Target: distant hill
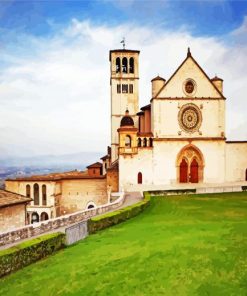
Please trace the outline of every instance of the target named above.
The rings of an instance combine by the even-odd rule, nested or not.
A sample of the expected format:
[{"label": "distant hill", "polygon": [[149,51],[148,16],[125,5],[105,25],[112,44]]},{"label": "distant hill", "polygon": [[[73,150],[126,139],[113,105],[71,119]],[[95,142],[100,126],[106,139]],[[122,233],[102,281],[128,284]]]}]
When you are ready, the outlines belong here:
[{"label": "distant hill", "polygon": [[31,167],[33,166],[42,168],[43,167],[56,167],[71,166],[75,166],[75,168],[79,168],[84,169],[88,165],[99,160],[100,157],[104,156],[104,152],[100,153],[101,152],[82,152],[78,153],[69,154],[61,155],[45,155],[30,157],[16,157],[0,158],[0,168],[9,167],[21,167],[19,166]]}]

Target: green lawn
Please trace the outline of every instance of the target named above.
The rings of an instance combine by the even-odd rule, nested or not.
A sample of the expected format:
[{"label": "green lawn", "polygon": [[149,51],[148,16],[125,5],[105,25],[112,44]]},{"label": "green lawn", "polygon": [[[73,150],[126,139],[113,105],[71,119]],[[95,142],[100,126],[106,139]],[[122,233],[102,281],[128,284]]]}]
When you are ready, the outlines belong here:
[{"label": "green lawn", "polygon": [[126,222],[98,233],[73,246],[59,252],[55,255],[23,269],[5,278],[0,281],[0,295],[125,295],[225,295],[247,295],[247,193],[234,193],[205,196],[159,197],[151,199],[151,206],[138,216]]}]

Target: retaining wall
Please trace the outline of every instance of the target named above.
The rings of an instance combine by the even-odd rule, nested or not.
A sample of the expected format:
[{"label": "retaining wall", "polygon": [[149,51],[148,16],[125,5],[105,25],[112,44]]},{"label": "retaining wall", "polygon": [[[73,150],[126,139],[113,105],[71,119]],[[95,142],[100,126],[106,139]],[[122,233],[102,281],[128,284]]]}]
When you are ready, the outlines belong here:
[{"label": "retaining wall", "polygon": [[106,205],[96,208],[84,211],[81,211],[63,216],[53,219],[30,225],[8,232],[0,234],[0,246],[2,246],[20,241],[20,240],[33,237],[50,231],[69,226],[76,223],[87,220],[91,217],[105,213],[113,210],[119,208],[123,204],[124,200],[124,193],[121,193],[119,198],[115,202],[106,204]]},{"label": "retaining wall", "polygon": [[85,221],[78,223],[65,229],[65,234],[66,238],[65,243],[66,245],[70,245],[76,242],[85,238],[88,234],[88,221]]}]

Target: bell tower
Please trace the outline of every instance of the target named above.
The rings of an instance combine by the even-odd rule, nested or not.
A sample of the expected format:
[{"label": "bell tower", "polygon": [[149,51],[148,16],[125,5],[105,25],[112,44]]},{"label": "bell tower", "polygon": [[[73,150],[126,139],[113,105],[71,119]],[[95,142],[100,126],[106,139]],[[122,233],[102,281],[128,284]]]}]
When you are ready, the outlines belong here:
[{"label": "bell tower", "polygon": [[137,126],[138,116],[136,115],[139,109],[139,55],[140,51],[136,50],[131,50],[125,49],[125,43],[123,49],[110,50],[109,54],[110,66],[110,74],[111,96],[111,159],[113,163],[118,157],[118,152],[119,142],[118,131],[117,131],[120,126],[120,122],[125,113],[127,107],[129,111],[129,116],[133,119],[135,126]]}]

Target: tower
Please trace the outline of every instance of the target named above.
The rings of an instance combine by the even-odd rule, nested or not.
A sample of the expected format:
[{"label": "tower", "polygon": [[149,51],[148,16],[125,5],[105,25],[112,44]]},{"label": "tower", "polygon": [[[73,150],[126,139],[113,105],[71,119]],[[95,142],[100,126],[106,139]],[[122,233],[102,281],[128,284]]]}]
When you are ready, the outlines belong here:
[{"label": "tower", "polygon": [[110,69],[111,101],[111,159],[113,163],[118,157],[119,138],[117,129],[120,127],[120,122],[125,113],[127,107],[129,111],[129,116],[133,119],[135,126],[137,126],[138,116],[136,115],[139,109],[139,55],[140,51],[136,50],[121,49],[111,50],[109,54],[110,65]]}]

